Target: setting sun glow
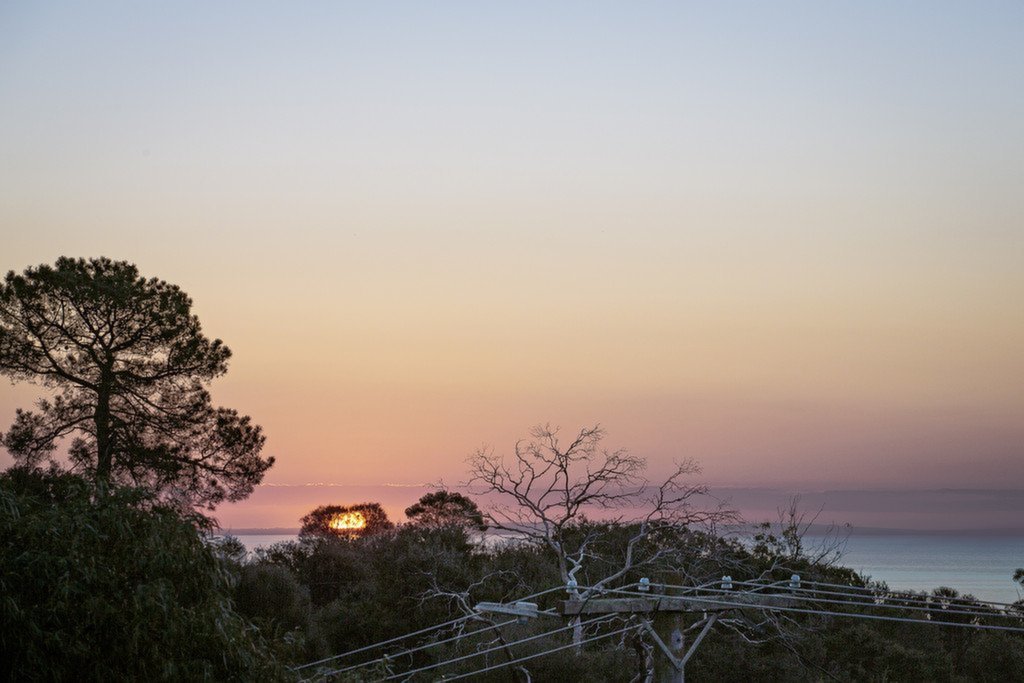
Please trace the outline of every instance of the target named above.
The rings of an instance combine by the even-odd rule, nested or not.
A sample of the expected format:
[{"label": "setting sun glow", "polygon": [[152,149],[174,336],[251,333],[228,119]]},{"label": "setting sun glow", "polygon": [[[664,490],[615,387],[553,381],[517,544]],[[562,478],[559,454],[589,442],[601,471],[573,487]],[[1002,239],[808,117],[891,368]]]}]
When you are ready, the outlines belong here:
[{"label": "setting sun glow", "polygon": [[366,527],[366,520],[363,514],[357,511],[340,513],[331,518],[328,525],[331,529],[338,530],[360,530]]}]

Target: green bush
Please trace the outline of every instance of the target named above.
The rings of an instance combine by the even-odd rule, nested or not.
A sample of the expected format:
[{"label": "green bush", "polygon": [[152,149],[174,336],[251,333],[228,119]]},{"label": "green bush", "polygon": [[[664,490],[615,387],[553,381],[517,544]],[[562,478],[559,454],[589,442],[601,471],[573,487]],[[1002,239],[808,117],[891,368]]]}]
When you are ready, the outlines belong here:
[{"label": "green bush", "polygon": [[228,561],[204,542],[198,528],[204,521],[200,516],[185,516],[136,490],[118,489],[96,493],[91,484],[74,475],[13,468],[0,476],[0,675],[7,680],[271,680],[283,677],[283,671],[269,655],[258,631],[232,609],[231,597],[233,575]]}]

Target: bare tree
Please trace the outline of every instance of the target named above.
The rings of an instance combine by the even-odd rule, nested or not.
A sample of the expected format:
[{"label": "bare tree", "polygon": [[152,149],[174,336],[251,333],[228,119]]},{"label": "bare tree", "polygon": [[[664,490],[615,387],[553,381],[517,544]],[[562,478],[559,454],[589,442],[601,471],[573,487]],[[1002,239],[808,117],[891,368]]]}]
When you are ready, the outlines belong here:
[{"label": "bare tree", "polygon": [[[462,591],[453,591],[442,588],[433,574],[428,575],[432,587],[420,595],[420,604],[429,600],[442,599],[458,609],[467,619],[456,624],[451,629],[461,636],[467,634],[466,629],[470,622],[482,624],[494,635],[490,640],[485,639],[477,645],[477,651],[492,650],[498,646],[502,648],[508,662],[511,663],[516,659],[508,643],[494,619],[477,611],[471,603],[470,596],[473,591],[481,587],[493,578],[509,574],[504,571],[496,571],[485,575]],[[521,665],[509,671],[512,683],[516,683],[521,679],[526,683],[530,683],[531,677],[527,668]]]},{"label": "bare tree", "polygon": [[604,576],[594,578],[576,592],[576,598],[586,599],[611,586],[631,572],[657,563],[674,551],[671,544],[651,542],[664,532],[676,532],[691,526],[724,521],[734,516],[722,507],[707,509],[694,506],[694,499],[707,493],[706,486],[689,482],[689,478],[701,470],[691,459],[677,462],[672,473],[657,485],[645,477],[647,461],[623,449],[609,450],[600,447],[606,432],[598,425],[583,428],[567,445],[560,442],[558,429],[545,425],[532,428],[529,439],[517,442],[512,457],[505,458],[488,449],[479,450],[469,458],[471,476],[467,484],[475,493],[495,495],[500,499],[485,513],[489,527],[546,546],[555,554],[561,579],[571,587],[590,560],[598,559],[595,549],[601,537],[600,525],[581,531],[586,513],[603,514],[607,523],[628,523],[630,531],[623,555]]},{"label": "bare tree", "polygon": [[833,523],[823,527],[822,535],[817,541],[809,543],[807,538],[823,510],[823,506],[812,514],[801,509],[801,497],[797,495],[790,498],[786,506],[777,508],[777,520],[775,524],[767,521],[758,525],[754,534],[752,550],[755,555],[772,559],[772,565],[763,570],[762,577],[768,576],[780,569],[793,568],[797,565],[825,568],[837,565],[845,552],[851,529],[850,524],[840,527]]}]

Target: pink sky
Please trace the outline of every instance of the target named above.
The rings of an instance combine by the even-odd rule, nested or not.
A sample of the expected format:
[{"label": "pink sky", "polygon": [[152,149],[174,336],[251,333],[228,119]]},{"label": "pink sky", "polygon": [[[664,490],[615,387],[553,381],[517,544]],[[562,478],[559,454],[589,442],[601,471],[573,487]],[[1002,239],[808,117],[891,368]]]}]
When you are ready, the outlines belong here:
[{"label": "pink sky", "polygon": [[[816,530],[833,525],[842,528],[849,524],[854,532],[868,532],[879,529],[942,531],[982,531],[1021,534],[1024,530],[1024,489],[858,489],[804,490],[789,488],[761,488],[716,487],[706,496],[692,498],[694,506],[713,508],[721,503],[738,512],[746,523],[778,522],[780,509],[786,509],[795,496],[805,523],[813,523]],[[407,521],[403,511],[431,488],[419,486],[310,485],[301,486],[275,485],[260,486],[249,499],[241,503],[223,506],[215,516],[224,530],[240,534],[253,530],[296,529],[302,516],[321,505],[379,502],[394,523]],[[483,509],[502,500],[493,494],[484,495],[468,491]],[[603,514],[595,509],[587,514]]]}]

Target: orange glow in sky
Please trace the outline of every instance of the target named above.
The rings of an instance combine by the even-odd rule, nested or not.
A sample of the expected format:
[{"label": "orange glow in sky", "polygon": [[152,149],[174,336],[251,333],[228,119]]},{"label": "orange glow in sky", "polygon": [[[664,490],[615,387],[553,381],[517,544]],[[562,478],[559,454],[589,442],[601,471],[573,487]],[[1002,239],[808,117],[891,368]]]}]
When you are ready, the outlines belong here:
[{"label": "orange glow in sky", "polygon": [[[252,416],[268,435],[265,453],[277,457],[266,484],[404,485],[463,480],[465,457],[484,444],[505,453],[536,423],[560,424],[568,433],[600,421],[609,443],[647,457],[654,478],[684,457],[700,462],[706,482],[728,486],[1024,488],[1024,191],[1024,88],[1019,88],[1024,5],[816,3],[785,13],[768,4],[546,5],[323,3],[302,10],[257,2],[243,11],[199,2],[188,12],[153,6],[11,4],[0,11],[0,231],[0,270],[19,270],[66,255],[122,258],[190,293],[204,331],[232,348],[230,371],[210,385],[214,401]],[[0,385],[0,431],[41,392],[38,386]],[[252,519],[270,519],[256,497],[243,503]]]}]

